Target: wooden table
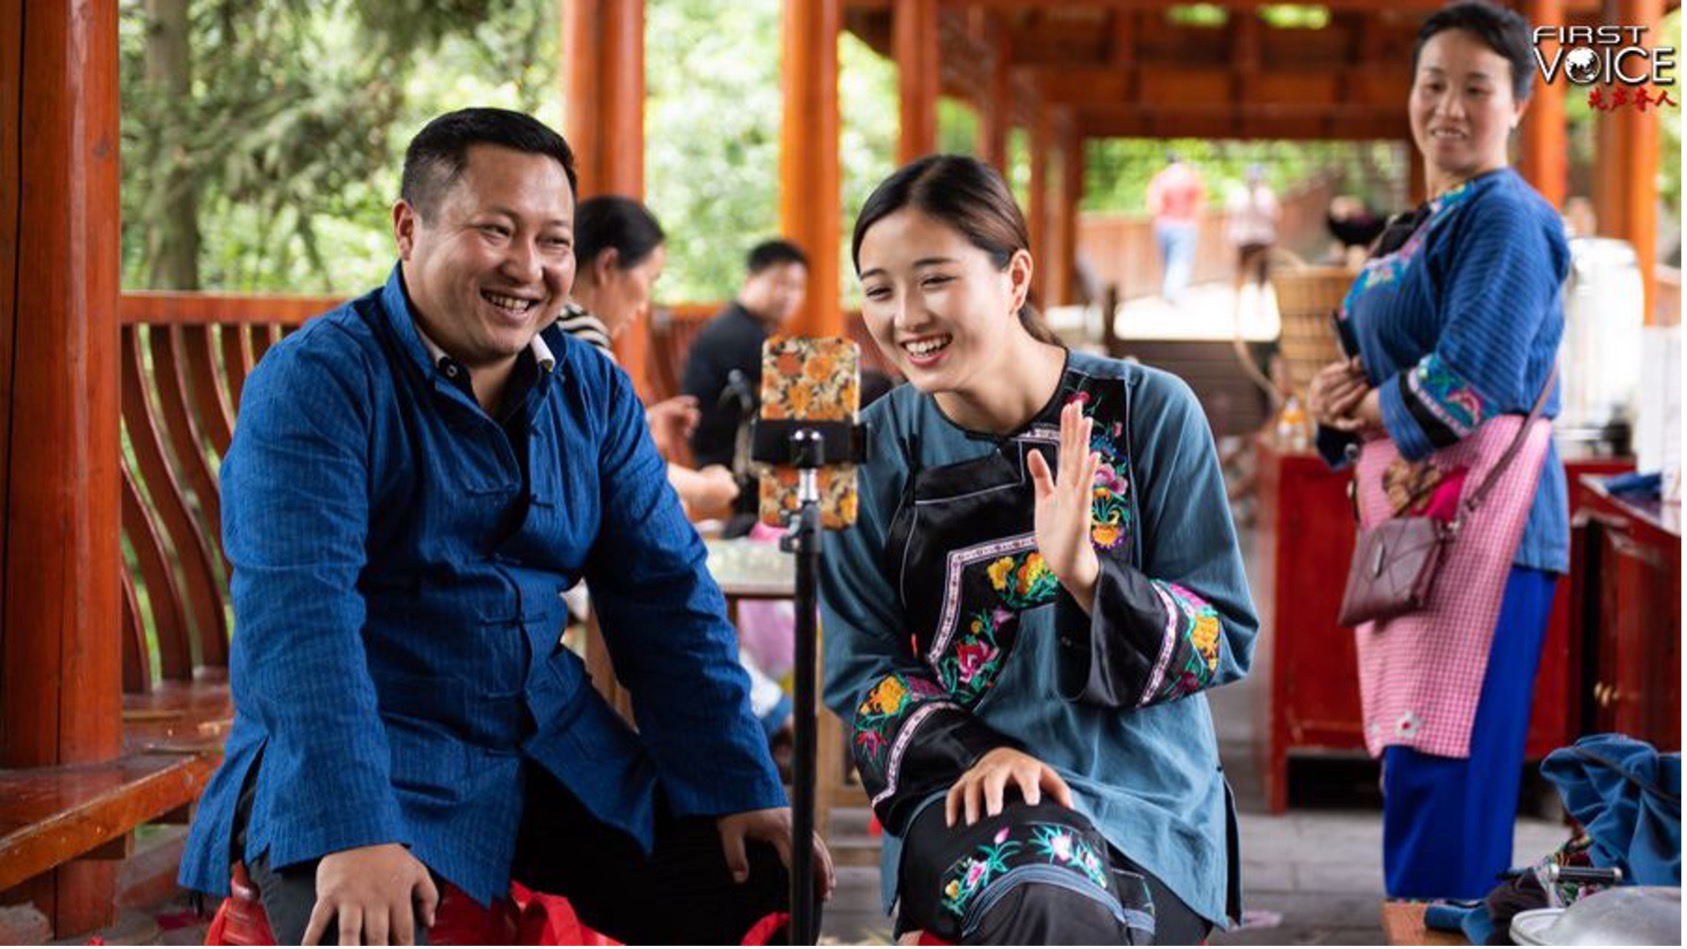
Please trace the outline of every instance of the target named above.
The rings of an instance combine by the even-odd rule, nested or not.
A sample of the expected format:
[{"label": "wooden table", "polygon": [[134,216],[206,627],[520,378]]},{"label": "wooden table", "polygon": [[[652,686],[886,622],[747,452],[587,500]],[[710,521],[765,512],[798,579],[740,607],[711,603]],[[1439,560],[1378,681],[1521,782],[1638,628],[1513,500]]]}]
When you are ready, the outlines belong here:
[{"label": "wooden table", "polygon": [[1463,934],[1428,929],[1424,922],[1425,908],[1429,904],[1389,900],[1383,904],[1381,916],[1386,945],[1426,946],[1466,946],[1471,945]]},{"label": "wooden table", "polygon": [[1652,743],[1661,751],[1680,750],[1680,703],[1682,542],[1679,505],[1609,494],[1603,478],[1582,476],[1572,485],[1573,548],[1578,564],[1572,591],[1576,638],[1580,644],[1572,703],[1582,733],[1619,731]]},{"label": "wooden table", "polygon": [[[712,539],[704,541],[708,554],[707,567],[721,589],[727,603],[728,618],[736,627],[740,603],[747,601],[793,600],[795,596],[795,559],[776,544],[739,538],[731,540]],[[866,795],[852,778],[844,747],[844,726],[832,712],[823,708],[817,714],[816,827],[823,837],[828,836],[832,807],[867,807]],[[594,679],[605,676],[614,681],[594,616],[589,619],[588,665],[592,668]],[[610,701],[631,719],[630,696],[617,686]],[[876,850],[871,856],[849,862],[876,863]]]},{"label": "wooden table", "polygon": [[729,540],[709,540],[704,542],[708,553],[708,569],[720,587],[727,601],[729,619],[736,625],[738,605],[743,600],[790,600],[795,598],[795,567],[793,557],[779,549],[777,544],[739,539]]},{"label": "wooden table", "polygon": [[[705,541],[709,554],[709,567],[727,600],[729,617],[737,625],[739,603],[749,600],[789,600],[795,597],[795,565],[793,557],[772,543],[736,539]],[[859,783],[853,780],[849,760],[845,753],[843,723],[826,708],[817,711],[816,826],[823,838],[830,838],[830,812],[833,807],[867,807],[867,798]],[[876,847],[873,852],[859,857],[833,852],[840,862],[877,864]],[[823,672],[817,669],[817,676],[823,677]]]}]

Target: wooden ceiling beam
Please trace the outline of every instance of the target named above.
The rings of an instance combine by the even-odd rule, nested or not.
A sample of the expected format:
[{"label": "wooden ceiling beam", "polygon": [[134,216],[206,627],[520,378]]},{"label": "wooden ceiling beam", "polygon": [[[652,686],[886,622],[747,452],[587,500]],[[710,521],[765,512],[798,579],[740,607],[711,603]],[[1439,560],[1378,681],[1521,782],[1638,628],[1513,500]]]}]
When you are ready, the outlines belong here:
[{"label": "wooden ceiling beam", "polygon": [[1291,109],[1275,106],[1219,107],[1196,110],[1166,108],[1117,110],[1079,109],[1076,113],[1076,132],[1087,138],[1176,138],[1296,140],[1402,140],[1410,138],[1409,124],[1403,110],[1339,108]]},{"label": "wooden ceiling beam", "polygon": [[[1006,10],[1045,11],[1067,11],[1083,8],[1095,10],[1167,10],[1175,7],[1191,5],[1194,0],[940,0],[946,6]],[[1333,10],[1357,10],[1362,11],[1405,10],[1428,12],[1443,6],[1447,0],[1317,0],[1313,4]],[[844,0],[849,9],[875,10],[889,9],[894,0]],[[1219,4],[1233,11],[1265,5],[1274,0],[1220,0]],[[1580,4],[1572,0],[1569,5],[1596,8],[1599,0],[1584,0]]]},{"label": "wooden ceiling beam", "polygon": [[1322,70],[1259,73],[1250,77],[1246,98],[1234,97],[1231,70],[1210,68],[1140,68],[1119,70],[1106,67],[1079,67],[1066,69],[1015,66],[1013,75],[1030,83],[1047,105],[1142,107],[1160,105],[1170,107],[1209,108],[1228,103],[1276,105],[1301,104],[1321,106],[1342,105],[1403,109],[1411,82],[1404,70],[1379,70],[1358,77]]},{"label": "wooden ceiling beam", "polygon": [[1113,12],[1110,25],[1110,46],[1108,52],[1108,61],[1111,66],[1123,67],[1132,63],[1135,58],[1136,36],[1138,28],[1136,11],[1124,9]]},{"label": "wooden ceiling beam", "polygon": [[[1162,10],[1188,5],[1194,0],[939,0],[945,6],[1015,11],[1069,10],[1080,8],[1100,10]],[[1312,5],[1322,6],[1332,11],[1351,11],[1361,13],[1379,13],[1398,12],[1421,15],[1432,12],[1445,4],[1446,0],[1315,0]],[[1579,17],[1592,16],[1600,13],[1602,0],[1565,0],[1566,14]],[[870,13],[889,10],[895,0],[844,0],[846,13],[861,11]],[[1261,6],[1267,0],[1219,0],[1220,4],[1232,10]],[[1680,7],[1680,0],[1668,0],[1664,7],[1671,10]]]}]

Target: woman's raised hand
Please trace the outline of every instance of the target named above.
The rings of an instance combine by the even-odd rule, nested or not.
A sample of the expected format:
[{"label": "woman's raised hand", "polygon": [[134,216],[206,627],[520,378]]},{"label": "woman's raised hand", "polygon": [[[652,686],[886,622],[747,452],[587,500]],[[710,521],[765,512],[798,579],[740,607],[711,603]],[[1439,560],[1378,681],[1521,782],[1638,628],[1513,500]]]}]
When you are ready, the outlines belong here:
[{"label": "woman's raised hand", "polygon": [[1069,787],[1056,771],[1034,757],[1012,748],[1000,747],[987,752],[953,785],[945,800],[946,825],[952,828],[963,815],[968,826],[985,816],[996,816],[1002,812],[1006,790],[1010,783],[1017,785],[1021,797],[1027,805],[1039,804],[1045,791],[1054,802],[1070,808],[1073,804]]},{"label": "woman's raised hand", "polygon": [[1091,610],[1100,564],[1090,540],[1093,487],[1099,464],[1099,455],[1090,449],[1093,420],[1083,416],[1080,403],[1071,402],[1061,412],[1059,473],[1052,472],[1041,450],[1032,449],[1028,463],[1035,491],[1035,534],[1039,552],[1048,567],[1085,611]]}]

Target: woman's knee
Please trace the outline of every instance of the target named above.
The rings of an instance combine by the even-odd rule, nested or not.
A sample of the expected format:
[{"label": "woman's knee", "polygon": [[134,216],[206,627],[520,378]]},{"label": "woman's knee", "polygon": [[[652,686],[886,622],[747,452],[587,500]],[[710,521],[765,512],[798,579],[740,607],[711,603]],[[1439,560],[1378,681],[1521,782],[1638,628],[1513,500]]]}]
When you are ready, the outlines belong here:
[{"label": "woman's knee", "polygon": [[920,815],[905,840],[900,886],[903,927],[923,929],[950,940],[1056,943],[1146,941],[1153,928],[1152,902],[1145,886],[1133,885],[1134,874],[1116,874],[1107,843],[1082,814],[1054,804],[1027,805],[1014,800],[998,815],[967,826],[947,827],[939,806]]}]

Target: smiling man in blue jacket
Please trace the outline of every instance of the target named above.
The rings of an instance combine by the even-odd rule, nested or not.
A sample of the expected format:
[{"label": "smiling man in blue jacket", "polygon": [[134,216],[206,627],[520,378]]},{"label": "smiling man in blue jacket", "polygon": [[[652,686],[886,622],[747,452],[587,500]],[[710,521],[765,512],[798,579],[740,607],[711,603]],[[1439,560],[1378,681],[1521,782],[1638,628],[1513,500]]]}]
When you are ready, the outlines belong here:
[{"label": "smiling man in blue jacket", "polygon": [[[223,525],[236,621],[230,676],[236,713],[223,764],[208,786],[183,858],[181,882],[202,892],[227,893],[232,862],[247,864],[280,941],[396,944],[424,938],[444,880],[483,904],[506,893],[510,880],[569,897],[587,924],[627,942],[736,942],[759,917],[783,906],[791,842],[786,800],[751,708],[721,594],[704,568],[704,549],[670,489],[629,379],[607,359],[554,327],[574,278],[572,223],[577,187],[571,152],[561,136],[525,114],[472,108],[436,118],[409,145],[393,221],[399,260],[385,287],[314,320],[268,352],[245,386],[237,434],[222,466]],[[632,690],[639,732],[632,732],[592,687],[578,658],[558,643],[566,615],[558,594],[582,577],[589,583],[619,678]],[[816,841],[817,881],[830,889],[830,862]]]}]

